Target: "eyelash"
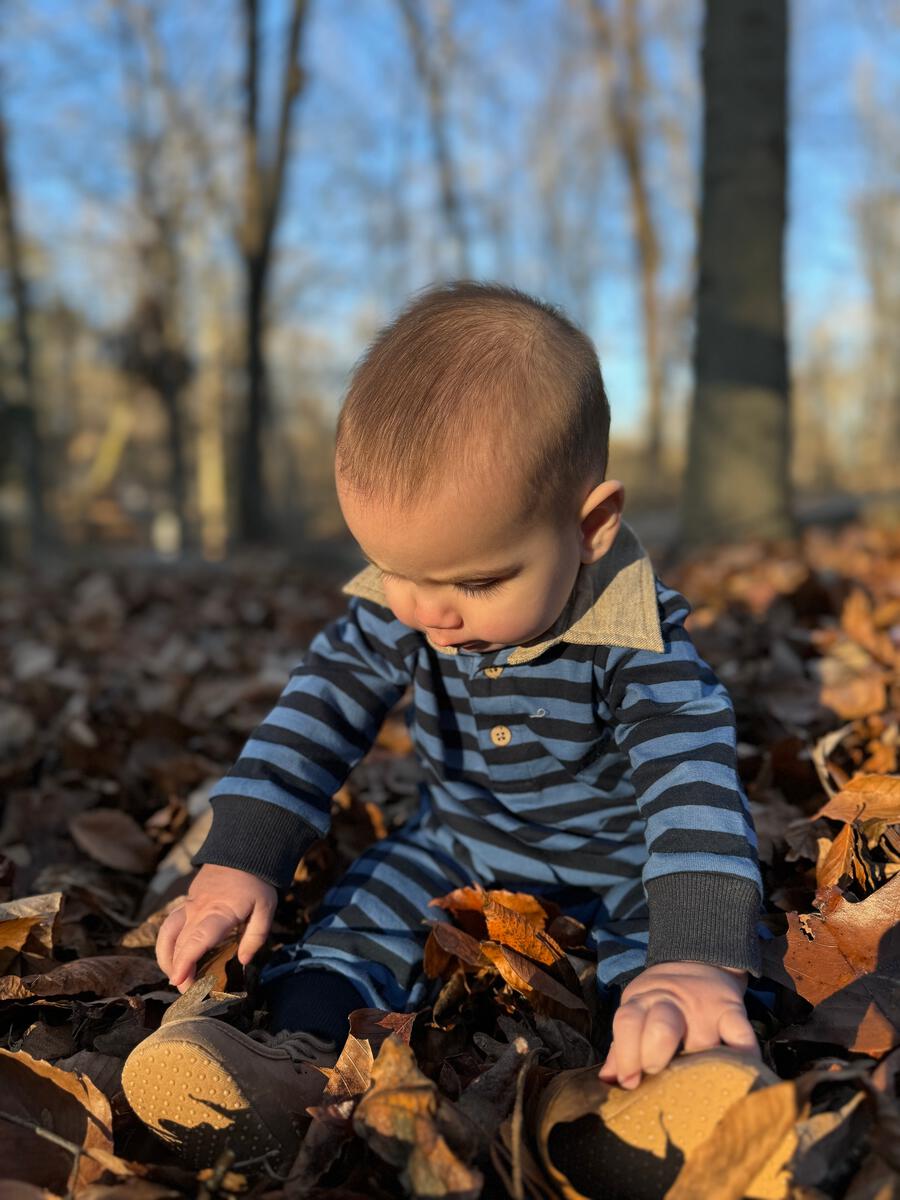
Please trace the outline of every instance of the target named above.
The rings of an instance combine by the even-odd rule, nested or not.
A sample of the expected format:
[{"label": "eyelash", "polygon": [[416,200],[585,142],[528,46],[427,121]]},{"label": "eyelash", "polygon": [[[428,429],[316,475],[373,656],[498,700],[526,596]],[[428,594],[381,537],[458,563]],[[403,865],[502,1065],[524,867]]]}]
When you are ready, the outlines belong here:
[{"label": "eyelash", "polygon": [[[476,587],[472,587],[462,584],[456,584],[455,586],[466,595],[472,597],[481,597],[490,595],[499,590],[502,585],[502,581],[498,581]],[[381,570],[381,579],[396,579],[397,577],[390,574]]]}]

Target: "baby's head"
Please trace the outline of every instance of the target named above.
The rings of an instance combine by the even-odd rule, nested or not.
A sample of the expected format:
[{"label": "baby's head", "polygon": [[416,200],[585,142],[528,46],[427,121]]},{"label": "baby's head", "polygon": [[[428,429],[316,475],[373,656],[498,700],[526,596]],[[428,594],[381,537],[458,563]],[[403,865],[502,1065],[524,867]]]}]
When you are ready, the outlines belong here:
[{"label": "baby's head", "polygon": [[397,619],[427,634],[436,645],[468,645],[481,651],[535,641],[554,623],[566,604],[581,565],[599,560],[612,545],[620,525],[625,490],[619,480],[605,480],[610,415],[597,357],[589,338],[555,308],[512,288],[461,280],[426,290],[379,333],[355,369],[338,421],[335,470],[338,497],[347,525],[369,560],[382,571],[386,599]]}]

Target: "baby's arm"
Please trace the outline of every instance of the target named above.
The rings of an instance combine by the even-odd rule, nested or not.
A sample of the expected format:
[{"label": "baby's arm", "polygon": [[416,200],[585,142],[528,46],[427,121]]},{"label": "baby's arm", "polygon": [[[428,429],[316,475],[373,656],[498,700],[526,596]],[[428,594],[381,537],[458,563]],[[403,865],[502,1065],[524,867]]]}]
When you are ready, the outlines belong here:
[{"label": "baby's arm", "polygon": [[252,733],[233,767],[211,792],[213,819],[209,834],[190,862],[201,868],[190,887],[186,904],[169,915],[158,934],[157,956],[161,966],[183,990],[191,983],[195,964],[204,953],[244,920],[249,922],[238,952],[246,963],[262,945],[270,927],[279,888],[289,886],[300,858],[330,827],[331,798],[374,742],[386,715],[400,699],[411,679],[411,664],[403,657],[412,645],[411,631],[381,605],[352,596],[345,613],[316,634],[270,713]]},{"label": "baby's arm", "polygon": [[700,656],[683,625],[691,607],[681,594],[656,580],[664,650],[660,652],[611,647],[597,665],[601,693],[617,744],[628,754],[638,807],[645,820],[645,837],[649,855],[642,874],[649,910],[648,965],[628,979],[614,1023],[614,1043],[601,1077],[639,1080],[641,1069],[661,1070],[683,1039],[687,1051],[725,1042],[751,1051],[756,1044],[742,1001],[748,973],[761,974],[760,946],[756,928],[763,893],[752,817],[737,768],[735,715],[728,691]]}]

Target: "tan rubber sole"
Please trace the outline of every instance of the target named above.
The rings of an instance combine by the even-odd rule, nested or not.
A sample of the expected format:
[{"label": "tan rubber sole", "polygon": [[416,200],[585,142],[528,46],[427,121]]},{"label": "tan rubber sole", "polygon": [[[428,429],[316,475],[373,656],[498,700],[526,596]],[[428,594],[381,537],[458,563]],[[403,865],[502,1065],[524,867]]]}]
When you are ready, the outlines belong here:
[{"label": "tan rubber sole", "polygon": [[[124,1063],[122,1082],[128,1101],[139,1119],[165,1141],[178,1149],[180,1158],[194,1170],[215,1165],[227,1148],[235,1153],[234,1165],[273,1152],[269,1162],[273,1167],[298,1148],[299,1136],[296,1132],[289,1145],[262,1121],[231,1074],[208,1049],[190,1041],[152,1037],[135,1048]],[[190,1078],[189,1088],[181,1082]]]}]

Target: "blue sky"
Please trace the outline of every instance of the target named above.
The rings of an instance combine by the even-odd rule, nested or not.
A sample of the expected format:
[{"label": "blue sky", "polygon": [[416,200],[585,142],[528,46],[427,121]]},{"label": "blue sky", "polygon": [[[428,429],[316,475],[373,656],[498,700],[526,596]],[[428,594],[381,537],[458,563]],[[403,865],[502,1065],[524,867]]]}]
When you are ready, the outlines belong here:
[{"label": "blue sky", "polygon": [[[424,110],[395,6],[390,0],[314,0],[305,57],[311,82],[298,119],[297,152],[281,230],[279,276],[287,319],[328,339],[336,378],[362,350],[367,322],[383,319],[406,291],[430,282],[433,269],[427,248],[441,233],[428,214],[435,207]],[[129,304],[128,271],[112,269],[130,180],[121,155],[123,77],[113,30],[98,31],[97,15],[110,12],[108,5],[47,0],[20,1],[6,6],[0,60],[25,226],[42,247],[41,287],[60,291],[103,324]],[[853,354],[867,295],[851,213],[853,196],[872,181],[858,116],[858,97],[865,78],[886,111],[897,101],[900,24],[896,0],[793,0],[791,23],[790,161],[787,278],[793,354],[801,357],[818,322],[829,321],[844,353]],[[460,111],[469,128],[454,125],[454,149],[472,174],[464,187],[488,193],[495,224],[474,239],[474,273],[503,278],[565,304],[571,292],[541,241],[543,219],[528,166],[535,123],[542,119],[551,79],[567,105],[584,105],[592,84],[561,69],[563,46],[553,42],[564,0],[499,0],[478,4],[454,4],[454,36],[468,60],[459,67]],[[591,281],[589,331],[598,344],[614,411],[614,431],[638,431],[643,401],[643,368],[627,222],[614,163],[603,163],[602,205],[584,243]],[[209,0],[202,6],[165,6],[164,38],[174,73],[220,114],[223,134],[231,118],[239,67],[234,2]],[[684,278],[691,246],[689,225],[667,197],[666,162],[654,157],[658,212],[668,251],[666,278],[672,284]],[[371,230],[390,220],[398,187],[415,224],[414,243],[403,257],[372,249]],[[682,69],[696,66],[701,8],[697,0],[677,5],[668,3],[681,32]],[[680,67],[667,40],[653,36],[650,51],[654,76],[664,82],[662,108]],[[697,155],[699,79],[688,80],[686,127],[692,155]],[[270,31],[284,19],[284,0],[266,6]],[[675,376],[686,383],[686,361]]]}]

